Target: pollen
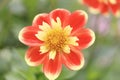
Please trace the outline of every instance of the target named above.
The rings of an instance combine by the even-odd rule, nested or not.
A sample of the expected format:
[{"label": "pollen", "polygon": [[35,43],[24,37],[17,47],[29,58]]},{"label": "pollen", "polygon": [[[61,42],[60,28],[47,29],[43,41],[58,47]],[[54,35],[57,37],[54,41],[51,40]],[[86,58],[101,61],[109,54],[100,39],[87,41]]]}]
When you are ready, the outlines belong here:
[{"label": "pollen", "polygon": [[45,44],[51,51],[53,49],[57,51],[61,51],[63,47],[67,44],[67,35],[64,34],[64,31],[56,29],[53,29],[46,35]]},{"label": "pollen", "polygon": [[44,22],[42,23],[44,24],[39,27],[41,30],[42,31],[38,31],[37,35],[36,33],[36,37],[40,40],[43,41],[43,44],[40,48],[40,53],[44,53],[48,52],[49,54],[49,59],[54,59],[56,55],[56,53],[65,53],[69,54],[70,53],[70,49],[69,45],[78,46],[78,43],[76,41],[79,39],[75,36],[71,36],[71,34],[70,36],[72,29],[69,25],[64,28],[61,26],[61,22],[60,17],[59,19],[57,16],[56,21],[52,19],[51,22],[51,26],[48,24]]}]

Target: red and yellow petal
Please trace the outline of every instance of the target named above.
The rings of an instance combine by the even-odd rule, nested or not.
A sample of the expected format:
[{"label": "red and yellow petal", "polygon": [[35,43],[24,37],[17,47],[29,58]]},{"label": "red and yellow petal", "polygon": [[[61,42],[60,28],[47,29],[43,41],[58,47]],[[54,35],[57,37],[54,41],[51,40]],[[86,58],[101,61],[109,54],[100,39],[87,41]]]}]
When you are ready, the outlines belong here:
[{"label": "red and yellow petal", "polygon": [[86,28],[87,29],[84,28],[80,30],[75,33],[74,35],[76,35],[79,40],[77,41],[79,45],[78,48],[81,49],[87,48],[93,44],[95,40],[95,36],[94,32],[90,29]]},{"label": "red and yellow petal", "polygon": [[56,59],[52,59],[46,58],[45,62],[43,66],[43,70],[45,74],[46,77],[50,80],[55,80],[59,75],[61,71],[62,67],[61,57],[58,53],[55,58]]},{"label": "red and yellow petal", "polygon": [[120,0],[115,0],[119,3],[120,3]]},{"label": "red and yellow petal", "polygon": [[41,14],[36,15],[34,19],[33,20],[32,26],[37,27],[39,27],[39,25],[42,25],[44,21],[45,22],[49,24],[50,24],[49,14],[43,13]]},{"label": "red and yellow petal", "polygon": [[84,64],[84,59],[83,55],[78,49],[72,48],[70,49],[72,49],[69,54],[63,53],[62,56],[63,64],[65,64],[69,69],[74,70],[78,70],[82,68]]},{"label": "red and yellow petal", "polygon": [[109,7],[108,4],[102,3],[101,4],[99,7],[99,9],[101,13],[106,15],[106,13],[107,15],[109,11]]},{"label": "red and yellow petal", "polygon": [[120,11],[120,3],[112,4],[109,3],[110,10],[112,11],[114,15],[117,15],[117,12]]},{"label": "red and yellow petal", "polygon": [[59,17],[61,21],[62,25],[62,27],[65,27],[66,25],[65,21],[69,16],[71,14],[68,10],[64,9],[57,9],[53,10],[50,14],[50,17],[56,21],[56,18]]},{"label": "red and yellow petal", "polygon": [[88,5],[86,6],[91,6],[93,8],[98,8],[100,3],[99,4],[99,0],[82,0],[82,3]]},{"label": "red and yellow petal", "polygon": [[40,46],[42,43],[40,40],[39,41],[35,35],[35,33],[36,35],[38,31],[39,29],[40,28],[29,26],[28,27],[24,27],[19,33],[19,40],[26,45],[31,46]]},{"label": "red and yellow petal", "polygon": [[68,20],[65,21],[69,24],[67,25],[69,25],[73,28],[72,31],[73,32],[82,28],[86,23],[88,19],[88,15],[86,14],[87,13],[81,10],[78,10],[74,12],[69,16]]},{"label": "red and yellow petal", "polygon": [[25,57],[25,59],[28,65],[33,66],[37,66],[43,63],[43,61],[44,61],[47,54],[48,53],[41,54],[40,51],[40,47],[30,47],[27,51]]}]

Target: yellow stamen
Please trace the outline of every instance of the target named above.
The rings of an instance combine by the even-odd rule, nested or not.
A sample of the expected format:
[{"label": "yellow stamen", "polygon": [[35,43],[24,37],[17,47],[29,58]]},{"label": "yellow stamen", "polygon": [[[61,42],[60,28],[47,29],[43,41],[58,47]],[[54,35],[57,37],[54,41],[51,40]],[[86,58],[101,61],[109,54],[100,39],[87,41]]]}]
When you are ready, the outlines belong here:
[{"label": "yellow stamen", "polygon": [[69,52],[70,54],[70,49],[69,45],[78,46],[78,43],[76,42],[78,39],[78,38],[74,36],[70,36],[72,29],[70,26],[71,25],[69,25],[64,28],[61,27],[61,22],[60,17],[59,19],[57,16],[56,21],[52,19],[51,22],[51,26],[48,24],[44,22],[43,21],[43,25],[40,25],[40,29],[43,31],[38,31],[38,35],[37,33],[36,36],[38,39],[43,41],[43,43],[44,41],[43,46],[40,47],[41,54],[42,53],[44,53],[49,51],[50,52],[49,55],[49,59],[54,59],[56,55],[56,53],[61,53],[63,52],[68,54]]},{"label": "yellow stamen", "polygon": [[63,48],[63,51],[66,53],[70,53],[70,47],[67,45],[66,44]]},{"label": "yellow stamen", "polygon": [[70,26],[71,25],[69,25],[65,27],[64,30],[65,34],[68,35],[71,33],[72,29]]},{"label": "yellow stamen", "polygon": [[57,17],[56,20],[57,20],[56,22],[53,18],[51,21],[52,27],[55,28],[60,28],[61,30],[61,23],[60,18]]},{"label": "yellow stamen", "polygon": [[38,34],[35,35],[38,39],[44,41],[45,39],[46,33],[42,31],[38,31]]},{"label": "yellow stamen", "polygon": [[39,28],[44,31],[46,31],[50,30],[51,26],[50,28],[50,25],[44,22],[43,23],[42,27],[40,24]]},{"label": "yellow stamen", "polygon": [[69,37],[68,42],[73,45],[76,46],[78,46],[78,43],[76,41],[80,40],[76,37]]},{"label": "yellow stamen", "polygon": [[54,59],[56,55],[56,51],[51,51],[49,54],[49,59]]},{"label": "yellow stamen", "polygon": [[41,46],[40,48],[40,52],[43,53],[49,52],[48,51],[49,49],[45,47],[47,46]]}]

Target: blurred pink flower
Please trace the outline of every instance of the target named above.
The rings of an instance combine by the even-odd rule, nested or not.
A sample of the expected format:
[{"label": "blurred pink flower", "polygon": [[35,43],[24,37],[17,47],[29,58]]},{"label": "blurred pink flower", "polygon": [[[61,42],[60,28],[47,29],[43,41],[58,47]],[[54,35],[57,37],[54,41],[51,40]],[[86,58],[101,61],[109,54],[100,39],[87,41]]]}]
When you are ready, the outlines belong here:
[{"label": "blurred pink flower", "polygon": [[110,30],[110,26],[111,18],[110,16],[106,17],[102,15],[96,15],[90,14],[89,18],[90,16],[89,21],[89,25],[91,28],[92,29],[101,35],[104,36],[107,34],[108,34],[109,30]]}]

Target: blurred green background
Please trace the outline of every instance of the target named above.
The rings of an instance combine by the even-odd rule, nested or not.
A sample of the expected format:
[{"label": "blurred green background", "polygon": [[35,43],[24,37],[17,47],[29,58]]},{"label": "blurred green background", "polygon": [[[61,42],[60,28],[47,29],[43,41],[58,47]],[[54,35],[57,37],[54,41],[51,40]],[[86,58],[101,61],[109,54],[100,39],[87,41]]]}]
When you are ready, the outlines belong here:
[{"label": "blurred green background", "polygon": [[106,17],[100,14],[95,15],[90,13],[85,5],[81,5],[77,0],[0,0],[0,80],[47,80],[41,70],[41,66],[35,67],[31,67],[27,65],[24,59],[25,51],[27,50],[27,46],[26,46],[19,42],[18,38],[18,34],[21,29],[26,26],[31,25],[34,16],[40,13],[47,13],[54,9],[59,8],[64,8],[70,10],[71,12],[75,10],[81,9],[86,11],[88,13],[89,19],[86,25],[86,27],[92,28],[96,35],[96,40],[94,44],[92,46],[85,50],[83,50],[83,53],[85,57],[85,61],[86,61],[85,65],[81,70],[77,71],[73,71],[69,70],[65,67],[64,66],[62,72],[60,75],[56,80],[120,80],[120,19],[115,17],[111,13],[109,17]]}]

